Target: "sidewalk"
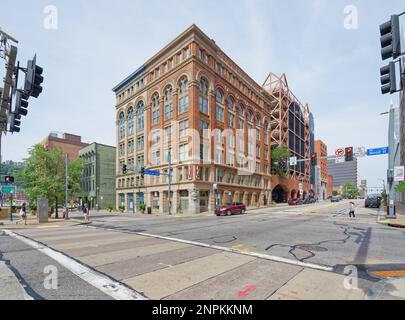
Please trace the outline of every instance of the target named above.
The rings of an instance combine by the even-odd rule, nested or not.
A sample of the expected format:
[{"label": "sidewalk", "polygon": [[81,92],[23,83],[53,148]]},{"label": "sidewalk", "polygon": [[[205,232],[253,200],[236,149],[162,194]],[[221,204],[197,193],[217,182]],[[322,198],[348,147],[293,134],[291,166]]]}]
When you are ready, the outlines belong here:
[{"label": "sidewalk", "polygon": [[7,300],[30,300],[29,296],[26,294],[24,289],[15,275],[8,267],[5,262],[0,260],[0,301]]},{"label": "sidewalk", "polygon": [[405,228],[405,215],[401,215],[397,216],[397,219],[386,219],[379,221],[379,223],[388,226],[398,228]]},{"label": "sidewalk", "polygon": [[49,219],[48,223],[39,224],[36,216],[31,216],[33,215],[28,214],[27,221],[27,225],[23,225],[25,224],[21,222],[18,224],[15,223],[21,218],[17,215],[13,215],[13,221],[8,220],[0,220],[0,230],[5,229],[9,230],[13,230],[37,228],[53,228],[73,226],[81,223],[75,220],[71,220],[67,221],[62,219]]}]

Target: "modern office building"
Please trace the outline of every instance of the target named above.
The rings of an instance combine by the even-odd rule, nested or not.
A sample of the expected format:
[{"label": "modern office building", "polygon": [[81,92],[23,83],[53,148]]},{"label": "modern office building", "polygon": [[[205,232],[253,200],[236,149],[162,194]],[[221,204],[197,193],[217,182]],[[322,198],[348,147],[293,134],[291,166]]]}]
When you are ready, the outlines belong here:
[{"label": "modern office building", "polygon": [[347,183],[353,183],[357,188],[358,184],[358,161],[355,157],[353,161],[341,163],[337,164],[335,160],[328,160],[328,174],[333,176],[333,182],[334,188],[339,188]]},{"label": "modern office building", "polygon": [[[327,183],[328,185],[328,163],[327,159],[320,159],[322,160],[318,160],[319,168],[320,166],[320,186],[321,187],[318,191],[317,189],[318,199],[323,200],[325,200],[328,196]],[[315,153],[317,153],[318,158],[324,158],[328,156],[328,150],[327,146],[323,141],[319,140],[318,140],[316,141],[315,142]]]},{"label": "modern office building", "polygon": [[64,154],[68,154],[69,161],[74,161],[78,159],[80,150],[89,144],[82,142],[81,136],[71,134],[67,133],[62,133],[52,132],[40,143],[47,149],[58,149]]},{"label": "modern office building", "polygon": [[[270,115],[272,106],[276,104],[275,99],[250,77],[219,48],[217,44],[197,27],[193,25],[146,62],[143,66],[126,78],[113,89],[116,96],[117,134],[117,205],[125,204],[126,210],[144,203],[155,212],[168,213],[169,205],[168,175],[141,177],[138,169],[145,167],[165,174],[169,174],[169,157],[171,160],[172,186],[171,201],[173,213],[189,212],[198,213],[214,209],[215,205],[232,201],[241,201],[250,206],[264,206],[271,201]],[[299,122],[303,117],[298,106],[297,115]],[[124,163],[128,169],[127,174],[122,170]],[[295,113],[295,104],[291,110]]]},{"label": "modern office building", "polygon": [[92,209],[106,209],[107,206],[112,205],[114,208],[116,204],[115,177],[116,169],[116,149],[115,147],[94,143],[78,151],[80,158],[83,159],[84,167],[82,177],[82,194],[79,199],[81,204],[88,203]]}]

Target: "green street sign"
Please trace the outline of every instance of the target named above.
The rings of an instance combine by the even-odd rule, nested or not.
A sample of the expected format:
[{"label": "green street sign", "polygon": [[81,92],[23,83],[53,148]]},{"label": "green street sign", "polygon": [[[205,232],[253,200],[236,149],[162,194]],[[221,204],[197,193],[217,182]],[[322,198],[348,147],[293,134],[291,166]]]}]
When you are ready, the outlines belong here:
[{"label": "green street sign", "polygon": [[12,186],[2,186],[2,188],[1,189],[3,194],[13,194],[14,192],[14,187]]}]

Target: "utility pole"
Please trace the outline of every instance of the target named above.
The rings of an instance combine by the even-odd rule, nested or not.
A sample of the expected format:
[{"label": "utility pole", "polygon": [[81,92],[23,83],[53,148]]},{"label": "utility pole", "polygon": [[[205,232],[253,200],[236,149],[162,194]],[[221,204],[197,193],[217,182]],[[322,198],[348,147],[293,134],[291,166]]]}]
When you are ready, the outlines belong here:
[{"label": "utility pole", "polygon": [[389,113],[389,155],[388,178],[388,188],[389,186],[388,195],[388,219],[396,219],[395,193],[394,184],[394,177],[395,155],[396,150],[395,139],[395,110],[392,104]]},{"label": "utility pole", "polygon": [[65,158],[66,162],[65,164],[66,176],[66,190],[65,199],[66,213],[65,220],[68,220],[69,218],[69,198],[68,200],[69,194],[69,178],[68,173],[69,175],[68,168],[68,155],[66,154]]}]

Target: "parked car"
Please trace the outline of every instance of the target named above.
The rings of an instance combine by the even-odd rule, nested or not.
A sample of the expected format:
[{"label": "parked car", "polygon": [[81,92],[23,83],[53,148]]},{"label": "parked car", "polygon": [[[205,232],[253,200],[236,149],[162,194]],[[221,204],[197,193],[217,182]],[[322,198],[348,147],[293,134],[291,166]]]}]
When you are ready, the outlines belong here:
[{"label": "parked car", "polygon": [[341,197],[339,196],[333,196],[331,199],[332,204],[333,203],[342,201],[341,200]]},{"label": "parked car", "polygon": [[246,212],[246,205],[242,203],[228,203],[225,205],[220,207],[215,210],[215,214],[218,216],[226,215],[229,216],[237,214],[245,214]]},{"label": "parked car", "polygon": [[365,207],[368,208],[380,208],[381,206],[381,197],[380,197],[376,195],[372,195],[368,197],[367,198],[365,202]]},{"label": "parked car", "polygon": [[304,204],[312,204],[316,203],[316,199],[314,198],[310,198],[312,197],[305,199]]},{"label": "parked car", "polygon": [[300,198],[300,199],[297,200],[297,205],[301,205],[305,204],[305,199]]},{"label": "parked car", "polygon": [[289,199],[288,201],[288,205],[292,206],[297,205],[298,205],[298,199]]}]

